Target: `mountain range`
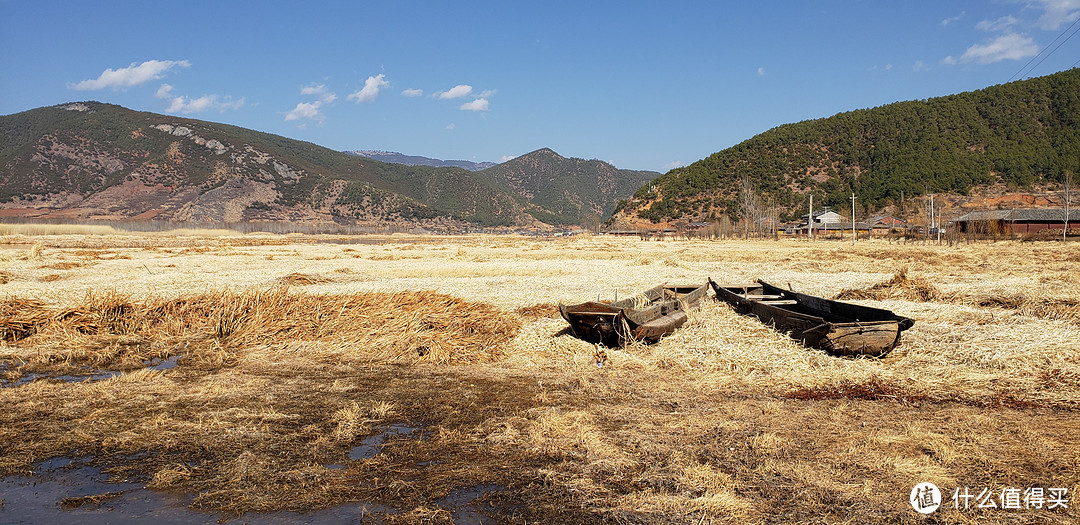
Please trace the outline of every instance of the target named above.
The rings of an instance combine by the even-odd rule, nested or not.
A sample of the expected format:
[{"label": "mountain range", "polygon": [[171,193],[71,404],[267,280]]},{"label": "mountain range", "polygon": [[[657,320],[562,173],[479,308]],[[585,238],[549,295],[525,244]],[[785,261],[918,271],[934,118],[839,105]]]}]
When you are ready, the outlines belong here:
[{"label": "mountain range", "polygon": [[451,167],[459,167],[471,171],[480,171],[498,164],[494,162],[476,162],[461,160],[445,160],[413,155],[407,155],[402,153],[374,150],[353,150],[344,152],[351,155],[364,157],[383,162],[416,166]]},{"label": "mountain range", "polygon": [[99,102],[76,102],[0,117],[0,218],[46,220],[151,220],[179,222],[284,222],[317,225],[391,225],[445,229],[467,226],[544,228],[581,223],[612,212],[617,202],[660,173],[619,170],[603,162],[564,158],[545,148],[476,172],[458,167],[415,166],[387,163],[332,150],[314,144],[233,126],[132,110]]}]

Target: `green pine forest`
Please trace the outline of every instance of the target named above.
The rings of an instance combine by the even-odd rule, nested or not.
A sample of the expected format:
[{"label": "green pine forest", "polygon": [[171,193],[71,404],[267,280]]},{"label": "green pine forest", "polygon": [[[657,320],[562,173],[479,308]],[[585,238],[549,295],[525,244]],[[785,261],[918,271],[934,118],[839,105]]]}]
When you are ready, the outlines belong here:
[{"label": "green pine forest", "polygon": [[853,191],[863,206],[876,210],[899,204],[901,198],[943,192],[966,194],[983,185],[1002,184],[1020,190],[1063,182],[1066,172],[1080,173],[1080,68],[1055,74],[991,87],[982,90],[930,99],[895,103],[875,108],[847,112],[820,119],[779,126],[686,167],[674,169],[638,190],[632,199],[620,203],[617,213],[632,214],[655,222],[684,219],[711,220],[726,214],[731,220],[738,220],[741,182],[748,179],[758,199],[781,209],[781,219],[790,219],[804,212],[808,193],[814,193],[815,203],[839,208],[849,203]]}]

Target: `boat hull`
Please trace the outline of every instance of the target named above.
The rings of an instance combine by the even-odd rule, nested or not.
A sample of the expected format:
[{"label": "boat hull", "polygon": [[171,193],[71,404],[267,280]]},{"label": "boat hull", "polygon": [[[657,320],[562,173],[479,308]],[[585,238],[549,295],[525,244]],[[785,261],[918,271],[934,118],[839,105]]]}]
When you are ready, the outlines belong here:
[{"label": "boat hull", "polygon": [[810,347],[818,348],[837,356],[884,356],[899,344],[901,333],[913,325],[913,320],[886,310],[826,299],[779,288],[761,281],[751,285],[721,286],[709,279],[718,299],[729,303],[740,313],[754,315],[767,324]]},{"label": "boat hull", "polygon": [[574,305],[560,305],[560,314],[569,323],[573,334],[583,340],[611,347],[621,347],[633,342],[655,343],[685,324],[687,318],[686,309],[694,307],[707,293],[708,285],[696,286],[657,286],[636,297],[613,302],[591,301]]}]

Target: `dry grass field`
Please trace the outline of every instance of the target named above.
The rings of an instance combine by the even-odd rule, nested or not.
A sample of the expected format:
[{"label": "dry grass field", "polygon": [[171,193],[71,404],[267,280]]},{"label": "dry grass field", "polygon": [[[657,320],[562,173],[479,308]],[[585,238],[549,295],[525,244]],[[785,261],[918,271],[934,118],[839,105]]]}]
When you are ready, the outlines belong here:
[{"label": "dry grass field", "polygon": [[[0,476],[25,475],[49,457],[88,457],[110,475],[189,495],[192,507],[230,517],[283,510],[310,511],[348,502],[369,502],[376,511],[365,518],[385,523],[868,523],[1077,523],[1080,514],[1080,243],[989,243],[954,245],[780,241],[650,241],[601,237],[543,240],[509,237],[324,237],[185,232],[130,234],[107,231],[8,231],[0,240]],[[712,300],[704,302],[682,329],[655,345],[610,349],[599,367],[596,347],[571,337],[556,305],[629,295],[660,283],[703,283],[708,276],[723,284],[763,278],[804,292],[887,308],[916,320],[899,347],[882,360],[836,358],[808,348]],[[1068,488],[1068,507],[1003,509],[1012,488]],[[920,481],[940,486],[945,503],[929,517],[915,512],[907,498]],[[994,492],[998,508],[953,508],[953,489]]]}]

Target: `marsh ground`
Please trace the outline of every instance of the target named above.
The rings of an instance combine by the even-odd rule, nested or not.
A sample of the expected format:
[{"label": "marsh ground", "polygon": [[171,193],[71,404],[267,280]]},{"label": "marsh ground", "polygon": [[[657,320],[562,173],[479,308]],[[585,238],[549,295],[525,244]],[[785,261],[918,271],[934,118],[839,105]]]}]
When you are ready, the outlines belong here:
[{"label": "marsh ground", "polygon": [[[390,523],[448,523],[476,518],[505,522],[783,522],[922,523],[907,499],[916,483],[933,482],[944,492],[944,505],[928,519],[936,523],[1073,523],[1079,518],[1080,442],[1080,243],[999,243],[948,245],[782,241],[652,241],[599,237],[541,240],[512,237],[344,237],[184,234],[60,234],[0,236],[0,315],[5,333],[0,352],[0,476],[27,473],[52,457],[84,457],[115,477],[138,481],[155,490],[191,494],[194,508],[234,515],[282,510],[306,511],[349,502],[369,502],[382,511],[367,517]],[[749,282],[758,277],[829,298],[845,293],[917,320],[887,359],[839,359],[808,349],[721,304],[706,301],[681,330],[655,345],[608,349],[600,367],[595,346],[574,339],[557,316],[556,304],[633,294],[659,283],[703,282],[707,276],[719,282]],[[1006,494],[1029,488],[1068,488],[1068,507],[1003,509]],[[994,492],[998,508],[953,506],[954,489]],[[97,380],[64,380],[97,373]]]}]

